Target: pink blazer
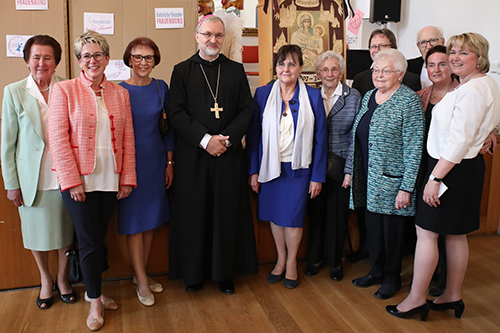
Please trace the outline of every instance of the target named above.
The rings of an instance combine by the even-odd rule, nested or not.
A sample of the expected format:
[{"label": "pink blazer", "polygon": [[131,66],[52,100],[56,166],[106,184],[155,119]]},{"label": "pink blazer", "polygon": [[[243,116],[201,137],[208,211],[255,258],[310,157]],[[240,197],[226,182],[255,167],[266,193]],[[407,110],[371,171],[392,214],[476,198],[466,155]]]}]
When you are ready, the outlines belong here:
[{"label": "pink blazer", "polygon": [[[57,83],[53,88],[50,101],[49,124],[49,141],[55,168],[62,191],[82,184],[81,175],[87,175],[94,172],[96,153],[97,107],[95,95],[90,87],[91,82],[82,72],[78,78]],[[103,97],[109,116],[111,146],[113,150],[115,173],[120,175],[120,185],[128,185],[137,187],[135,167],[135,148],[131,108],[127,90],[113,83],[107,81],[105,75],[100,85]]]}]

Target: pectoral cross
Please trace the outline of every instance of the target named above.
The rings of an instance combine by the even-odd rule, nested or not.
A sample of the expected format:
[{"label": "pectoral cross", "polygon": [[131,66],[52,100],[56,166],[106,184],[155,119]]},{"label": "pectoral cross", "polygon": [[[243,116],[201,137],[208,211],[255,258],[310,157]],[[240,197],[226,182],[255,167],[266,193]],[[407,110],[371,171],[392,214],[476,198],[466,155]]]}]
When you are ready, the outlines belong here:
[{"label": "pectoral cross", "polygon": [[215,118],[218,119],[220,118],[220,116],[219,112],[222,112],[223,110],[223,108],[221,107],[219,108],[218,104],[216,101],[213,108],[210,108],[211,112],[215,112]]}]

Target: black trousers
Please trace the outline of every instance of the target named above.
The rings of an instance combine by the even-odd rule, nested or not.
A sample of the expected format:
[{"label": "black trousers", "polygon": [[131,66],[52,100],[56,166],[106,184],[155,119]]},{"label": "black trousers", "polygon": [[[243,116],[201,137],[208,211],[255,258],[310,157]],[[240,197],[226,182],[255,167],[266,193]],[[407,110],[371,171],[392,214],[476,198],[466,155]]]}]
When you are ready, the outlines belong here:
[{"label": "black trousers", "polygon": [[69,191],[64,191],[62,195],[65,205],[72,219],[78,240],[80,263],[85,287],[89,298],[98,298],[101,294],[101,275],[105,262],[105,258],[106,250],[104,244],[104,240],[109,224],[117,203],[116,192],[104,192],[100,191],[92,192],[85,192],[86,200],[83,202],[76,202],[71,197]]},{"label": "black trousers", "polygon": [[402,281],[400,276],[402,267],[402,246],[404,238],[405,226],[407,218],[403,216],[378,214],[366,211],[365,219],[366,225],[370,261],[372,268],[369,274],[375,277],[384,277],[383,284],[398,284]]},{"label": "black trousers", "polygon": [[349,216],[349,189],[344,189],[341,184],[328,178],[320,194],[315,198],[309,201],[308,207],[309,223],[309,245],[308,260],[309,264],[317,264],[323,260],[325,230],[326,228],[326,235],[328,259],[328,263],[331,268],[335,268],[341,265],[344,243],[346,235]]}]

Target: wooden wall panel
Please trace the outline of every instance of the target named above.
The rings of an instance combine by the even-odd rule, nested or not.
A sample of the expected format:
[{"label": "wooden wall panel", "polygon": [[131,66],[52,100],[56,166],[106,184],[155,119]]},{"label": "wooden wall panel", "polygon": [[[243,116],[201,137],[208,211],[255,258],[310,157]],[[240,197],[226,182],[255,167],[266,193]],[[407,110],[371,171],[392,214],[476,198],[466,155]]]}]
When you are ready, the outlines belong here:
[{"label": "wooden wall panel", "polygon": [[[83,12],[114,13],[115,22],[114,35],[105,35],[110,47],[111,60],[118,60],[122,58],[126,45],[136,37],[145,36],[152,38],[159,47],[162,57],[161,63],[153,71],[152,76],[165,80],[169,85],[171,72],[174,65],[186,59],[196,52],[196,44],[194,38],[194,34],[197,22],[197,0],[147,0],[139,2],[131,0],[111,0],[105,1],[97,0],[75,1],[70,0],[69,9],[70,25],[69,29],[70,35],[69,40],[72,41],[83,33]],[[180,8],[184,8],[185,24],[184,29],[156,29],[154,18],[155,8]],[[76,57],[71,53],[72,77],[77,77],[80,71]]]}]

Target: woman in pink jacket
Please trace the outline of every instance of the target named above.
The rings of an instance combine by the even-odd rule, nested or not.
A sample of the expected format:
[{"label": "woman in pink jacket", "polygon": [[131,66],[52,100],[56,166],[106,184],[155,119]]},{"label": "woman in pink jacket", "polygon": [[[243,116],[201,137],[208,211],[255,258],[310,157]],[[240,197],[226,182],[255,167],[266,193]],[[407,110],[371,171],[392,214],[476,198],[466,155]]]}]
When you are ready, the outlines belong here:
[{"label": "woman in pink jacket", "polygon": [[104,323],[103,310],[116,310],[118,307],[115,301],[101,294],[101,275],[105,255],[104,238],[117,201],[128,196],[136,185],[134,137],[131,111],[128,92],[123,88],[106,80],[104,72],[109,60],[109,45],[103,36],[93,31],[87,31],[74,41],[74,51],[82,71],[78,78],[62,82],[54,86],[51,98],[49,118],[49,139],[55,167],[61,188],[63,199],[73,221],[79,244],[80,263],[86,289],[85,299],[91,304],[87,320],[87,327],[92,331],[99,330]]}]

